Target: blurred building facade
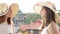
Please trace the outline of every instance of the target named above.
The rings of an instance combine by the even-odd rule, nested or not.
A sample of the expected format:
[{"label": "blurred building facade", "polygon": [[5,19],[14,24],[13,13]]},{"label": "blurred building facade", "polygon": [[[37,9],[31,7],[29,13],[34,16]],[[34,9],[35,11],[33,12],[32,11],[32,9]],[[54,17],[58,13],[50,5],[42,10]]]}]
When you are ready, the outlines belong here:
[{"label": "blurred building facade", "polygon": [[26,14],[23,13],[19,10],[16,16],[16,17],[13,18],[14,26],[17,27],[25,23],[24,22],[24,21]]}]

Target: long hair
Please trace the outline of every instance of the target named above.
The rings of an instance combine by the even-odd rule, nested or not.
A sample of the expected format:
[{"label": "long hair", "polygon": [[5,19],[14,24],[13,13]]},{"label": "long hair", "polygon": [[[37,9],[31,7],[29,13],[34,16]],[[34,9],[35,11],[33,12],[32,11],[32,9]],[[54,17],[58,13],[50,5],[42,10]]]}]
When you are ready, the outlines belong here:
[{"label": "long hair", "polygon": [[7,18],[7,22],[9,26],[11,23],[11,18]]},{"label": "long hair", "polygon": [[5,15],[1,16],[0,17],[0,24],[4,22],[5,20]]},{"label": "long hair", "polygon": [[45,8],[46,14],[46,26],[48,26],[53,20],[56,24],[55,15],[55,14],[50,8],[43,6]]}]

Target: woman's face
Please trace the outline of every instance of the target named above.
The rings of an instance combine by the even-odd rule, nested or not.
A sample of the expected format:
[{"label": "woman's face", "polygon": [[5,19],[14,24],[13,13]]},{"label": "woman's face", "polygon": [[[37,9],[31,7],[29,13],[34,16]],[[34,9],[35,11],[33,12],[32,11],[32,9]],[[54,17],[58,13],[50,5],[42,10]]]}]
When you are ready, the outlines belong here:
[{"label": "woman's face", "polygon": [[46,13],[45,8],[42,8],[40,12],[42,18],[43,16],[45,18]]}]

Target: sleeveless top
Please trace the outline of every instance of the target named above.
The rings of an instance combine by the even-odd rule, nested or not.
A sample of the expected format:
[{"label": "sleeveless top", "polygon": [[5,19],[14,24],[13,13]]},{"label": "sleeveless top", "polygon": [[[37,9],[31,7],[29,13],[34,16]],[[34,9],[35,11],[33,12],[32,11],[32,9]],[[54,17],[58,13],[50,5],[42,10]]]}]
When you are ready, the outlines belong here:
[{"label": "sleeveless top", "polygon": [[3,22],[5,23],[0,24],[0,34],[9,34],[8,27],[8,26],[7,22]]},{"label": "sleeveless top", "polygon": [[41,33],[42,34],[48,34],[46,30],[47,30],[48,27],[45,27]]},{"label": "sleeveless top", "polygon": [[[50,23],[47,27],[45,27],[41,33],[42,34],[51,34],[49,33],[53,31],[50,30],[51,28],[52,27],[53,28],[51,25]],[[60,34],[59,31],[58,25],[54,23],[54,24],[57,29],[56,29],[58,33],[56,34]],[[47,29],[49,29],[49,30],[48,32]]]},{"label": "sleeveless top", "polygon": [[11,24],[10,26],[9,24],[8,27],[9,33],[13,33],[12,28]]},{"label": "sleeveless top", "polygon": [[[13,28],[12,24],[10,24],[8,26],[9,33],[12,33],[13,34],[13,29],[12,26]],[[12,21],[10,22],[12,23]]]}]

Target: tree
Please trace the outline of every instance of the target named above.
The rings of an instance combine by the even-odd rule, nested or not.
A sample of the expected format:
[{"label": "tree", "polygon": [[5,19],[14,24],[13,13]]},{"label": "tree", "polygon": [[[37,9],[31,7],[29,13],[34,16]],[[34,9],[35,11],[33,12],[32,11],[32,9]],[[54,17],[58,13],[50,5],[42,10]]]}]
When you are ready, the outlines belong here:
[{"label": "tree", "polygon": [[60,16],[60,10],[56,10],[58,11],[58,15]]},{"label": "tree", "polygon": [[25,22],[30,24],[31,23],[34,21],[38,20],[36,19],[41,19],[41,16],[39,14],[31,13],[27,13],[26,17]]},{"label": "tree", "polygon": [[18,10],[18,13],[22,13],[22,11],[20,10]]}]

